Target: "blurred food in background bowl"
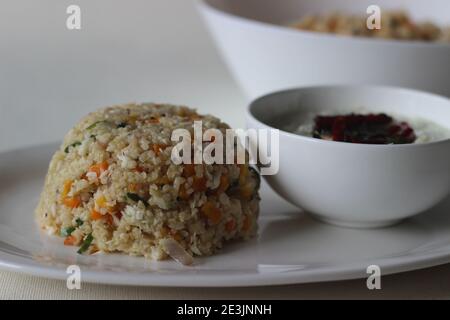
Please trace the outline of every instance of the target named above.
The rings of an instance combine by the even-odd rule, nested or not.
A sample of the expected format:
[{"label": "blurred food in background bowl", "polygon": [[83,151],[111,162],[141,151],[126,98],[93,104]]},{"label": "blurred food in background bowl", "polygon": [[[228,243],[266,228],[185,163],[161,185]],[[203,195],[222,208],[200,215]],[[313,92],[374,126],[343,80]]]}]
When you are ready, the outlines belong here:
[{"label": "blurred food in background bowl", "polygon": [[[342,36],[328,33],[319,33],[291,28],[290,24],[312,15],[330,15],[337,11],[343,14],[365,16],[367,7],[373,2],[366,0],[357,1],[343,0],[285,0],[281,1],[265,0],[201,0],[199,4],[199,8],[227,64],[248,98],[253,98],[269,92],[289,87],[325,84],[375,84],[392,85],[419,89],[450,96],[450,44],[443,42],[415,41]],[[381,0],[376,3],[381,7],[381,18],[383,22],[383,12],[387,13],[393,10],[402,10],[410,16],[412,21],[423,22],[428,21],[439,27],[450,26],[450,0]]]},{"label": "blurred food in background bowl", "polygon": [[[316,15],[307,15],[302,17],[297,21],[288,25],[294,28],[305,31],[310,31],[335,34],[337,35],[356,36],[387,39],[415,41],[437,42],[450,43],[450,26],[444,27],[440,27],[434,23],[429,21],[422,22],[414,21],[405,11],[383,11],[382,15],[383,19],[379,21],[379,26],[375,26],[367,27],[367,15],[344,14],[336,12],[330,14]],[[370,18],[369,23],[376,23]]]}]

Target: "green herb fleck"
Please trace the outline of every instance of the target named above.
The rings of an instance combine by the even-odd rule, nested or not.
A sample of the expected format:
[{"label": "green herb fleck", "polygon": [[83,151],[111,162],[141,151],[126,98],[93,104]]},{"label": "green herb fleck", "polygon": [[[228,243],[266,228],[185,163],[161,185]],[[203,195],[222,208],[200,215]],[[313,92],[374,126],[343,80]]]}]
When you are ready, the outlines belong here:
[{"label": "green herb fleck", "polygon": [[65,227],[67,228],[62,228],[61,231],[61,235],[62,237],[66,237],[71,235],[73,231],[75,231],[76,228],[74,227]]},{"label": "green herb fleck", "polygon": [[75,142],[67,146],[66,147],[64,150],[65,153],[68,153],[71,147],[75,147],[82,144],[81,143],[80,141],[75,141]]},{"label": "green herb fleck", "polygon": [[81,254],[88,250],[94,238],[93,239],[92,233],[91,233],[87,235],[82,244],[77,252],[77,253]]},{"label": "green herb fleck", "polygon": [[86,130],[90,130],[96,127],[99,123],[106,122],[105,120],[99,120],[101,121],[97,121],[92,124],[86,128]]},{"label": "green herb fleck", "polygon": [[144,199],[137,194],[135,193],[127,193],[127,197],[133,201],[137,202],[142,201],[146,207],[147,205],[148,207],[148,203],[144,200],[146,199]]},{"label": "green herb fleck", "polygon": [[84,222],[84,221],[79,218],[78,219],[77,217],[76,222],[77,227],[81,226]]},{"label": "green herb fleck", "polygon": [[144,203],[144,201],[138,194],[134,193],[127,193],[127,197],[132,200],[137,202],[139,201],[143,201]]}]

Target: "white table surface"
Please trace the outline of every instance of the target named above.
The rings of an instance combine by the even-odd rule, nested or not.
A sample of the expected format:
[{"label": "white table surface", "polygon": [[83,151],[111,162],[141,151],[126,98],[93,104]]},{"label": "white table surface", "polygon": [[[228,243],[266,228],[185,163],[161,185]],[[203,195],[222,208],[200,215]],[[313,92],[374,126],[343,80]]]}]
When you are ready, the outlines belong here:
[{"label": "white table surface", "polygon": [[[242,127],[244,123],[243,112],[246,100],[227,71],[193,6],[193,0],[76,0],[3,0],[0,6],[0,151],[60,140],[67,130],[84,114],[100,106],[133,101],[171,102],[196,107],[202,112],[217,115],[235,127]],[[383,277],[381,291],[368,291],[364,280],[273,287],[210,289],[180,288],[145,288],[110,286],[82,283],[82,290],[67,290],[65,282],[0,271],[0,299],[26,298],[108,299],[129,298],[134,299],[277,298],[450,298],[450,264],[424,270]],[[70,31],[65,27],[66,9],[69,4],[77,4],[81,6],[82,30]]]}]

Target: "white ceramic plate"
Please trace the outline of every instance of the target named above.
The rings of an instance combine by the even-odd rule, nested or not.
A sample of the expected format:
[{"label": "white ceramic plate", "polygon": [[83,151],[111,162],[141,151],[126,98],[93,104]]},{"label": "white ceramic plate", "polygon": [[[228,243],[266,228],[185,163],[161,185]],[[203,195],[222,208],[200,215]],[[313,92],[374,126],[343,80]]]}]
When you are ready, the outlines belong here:
[{"label": "white ceramic plate", "polygon": [[0,268],[51,278],[66,279],[67,265],[76,264],[81,267],[82,281],[113,284],[167,286],[189,286],[196,287],[219,286],[250,286],[284,284],[350,279],[366,277],[366,267],[373,264],[379,265],[383,275],[427,267],[450,262],[450,198],[429,212],[390,228],[369,230],[348,229],[330,226],[312,220],[274,194],[267,186],[263,184],[259,237],[251,241],[230,243],[216,256],[195,259],[195,266],[183,267],[172,261],[154,262],[137,257],[130,257],[118,254],[110,255],[98,254],[91,256],[77,255],[74,247],[64,247],[61,238],[51,238],[40,233],[35,223],[33,212],[41,190],[48,163],[56,145],[47,145],[0,153]]}]

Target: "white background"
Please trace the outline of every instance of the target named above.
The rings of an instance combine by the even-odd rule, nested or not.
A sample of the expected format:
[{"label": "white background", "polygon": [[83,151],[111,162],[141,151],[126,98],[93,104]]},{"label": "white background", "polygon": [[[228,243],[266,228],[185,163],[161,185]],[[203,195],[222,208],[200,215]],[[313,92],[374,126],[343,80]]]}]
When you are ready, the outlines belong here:
[{"label": "white background", "polygon": [[[193,0],[91,0],[87,1],[45,0],[3,0],[0,5],[0,150],[60,140],[64,134],[81,116],[101,106],[132,101],[147,101],[179,103],[197,107],[200,111],[215,114],[236,127],[244,125],[243,112],[246,100],[227,72],[193,5]],[[450,265],[382,278],[382,291],[368,291],[364,280],[277,287],[232,289],[147,288],[119,287],[83,284],[82,290],[67,291],[64,282],[37,278],[0,271],[0,298],[135,298],[197,299],[203,298],[450,298]],[[82,10],[82,31],[68,31],[65,25],[66,7],[70,4],[79,4]]]},{"label": "white background", "polygon": [[[60,140],[67,130],[83,115],[102,106],[127,102],[167,102],[187,105],[198,108],[202,112],[213,113],[235,126],[244,124],[242,114],[245,104],[245,100],[223,65],[191,1],[133,0],[129,1],[117,0],[72,1],[60,0],[5,0],[0,3],[0,150],[50,141]],[[71,4],[77,4],[81,7],[82,29],[73,31],[66,28],[66,7]]]}]

